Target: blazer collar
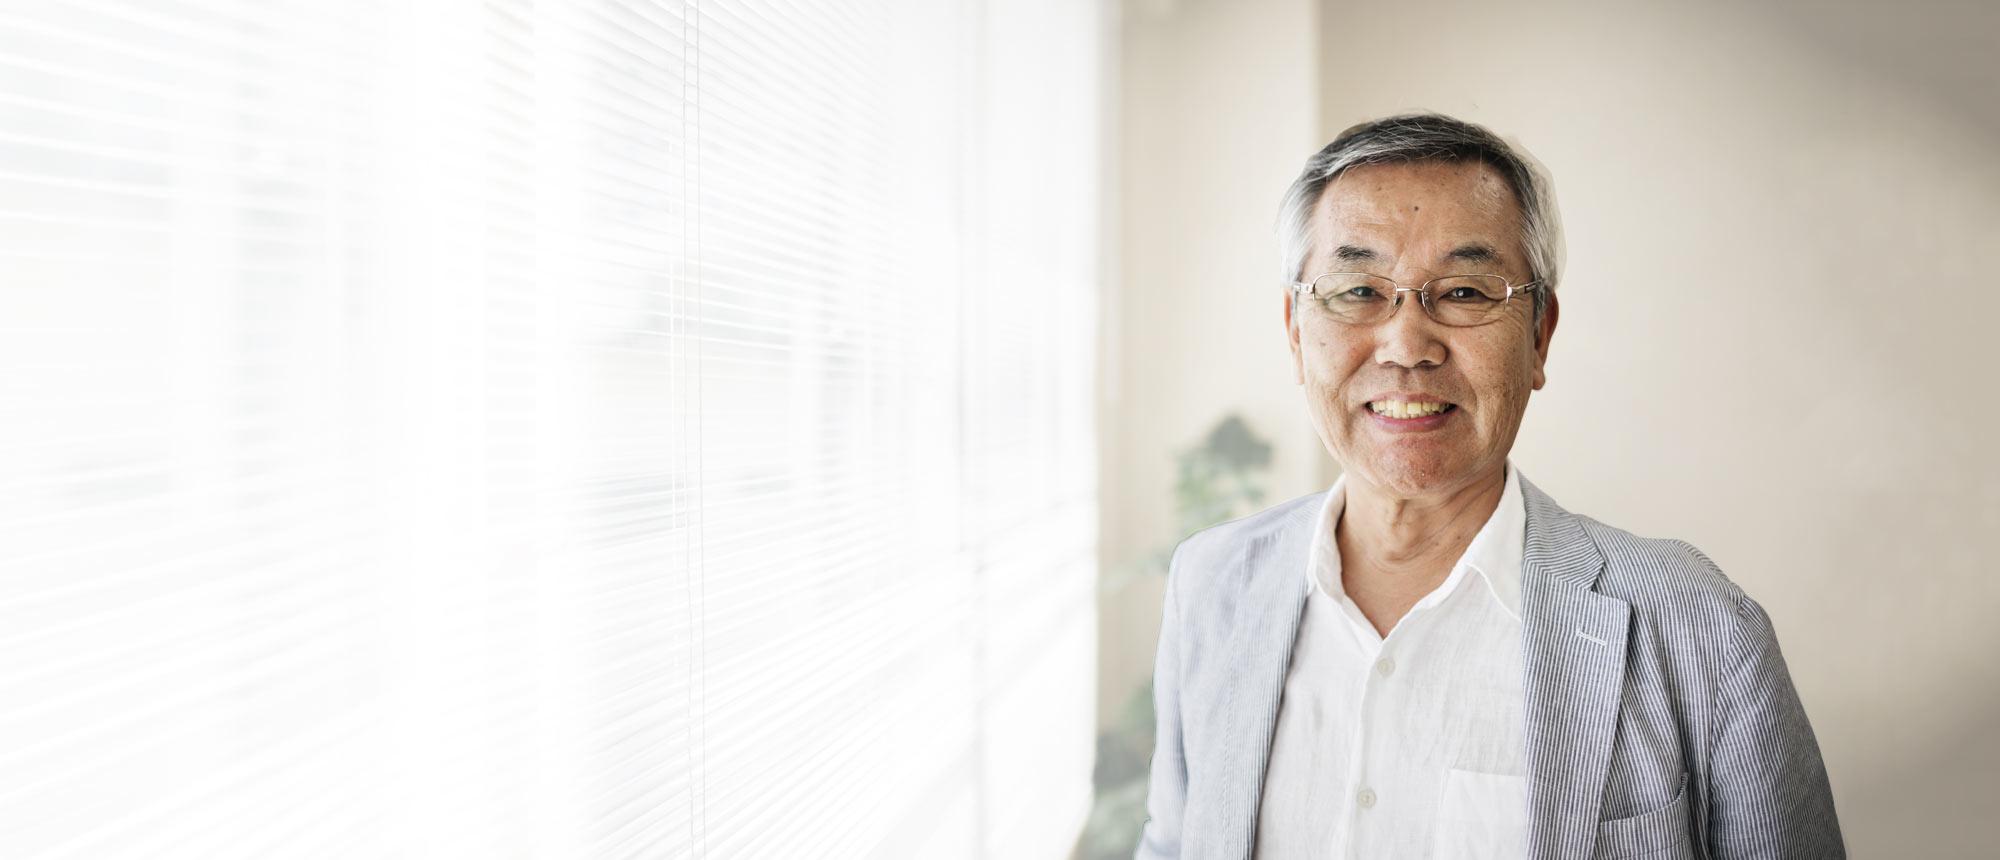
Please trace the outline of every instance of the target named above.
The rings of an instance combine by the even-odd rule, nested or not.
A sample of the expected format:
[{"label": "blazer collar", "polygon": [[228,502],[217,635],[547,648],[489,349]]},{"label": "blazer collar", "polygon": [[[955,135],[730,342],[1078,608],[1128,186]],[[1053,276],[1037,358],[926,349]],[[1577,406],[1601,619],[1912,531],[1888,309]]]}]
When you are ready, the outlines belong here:
[{"label": "blazer collar", "polygon": [[[1522,573],[1525,757],[1528,776],[1530,857],[1588,854],[1594,839],[1624,676],[1628,604],[1593,591],[1605,561],[1577,517],[1562,508],[1523,475],[1518,476],[1526,510]],[[1223,682],[1219,701],[1227,707],[1217,765],[1206,770],[1217,778],[1190,793],[1190,806],[1210,814],[1223,857],[1250,857],[1275,723],[1306,594],[1297,581],[1308,559],[1322,497],[1315,497],[1292,508],[1245,544],[1239,574],[1245,589],[1235,604],[1223,666],[1235,668]]]},{"label": "blazer collar", "polygon": [[1528,518],[1523,570],[1523,649],[1524,743],[1528,782],[1529,858],[1589,856],[1593,851],[1625,679],[1630,605],[1594,590],[1607,562],[1583,528],[1583,520],[1568,512],[1524,479]]}]

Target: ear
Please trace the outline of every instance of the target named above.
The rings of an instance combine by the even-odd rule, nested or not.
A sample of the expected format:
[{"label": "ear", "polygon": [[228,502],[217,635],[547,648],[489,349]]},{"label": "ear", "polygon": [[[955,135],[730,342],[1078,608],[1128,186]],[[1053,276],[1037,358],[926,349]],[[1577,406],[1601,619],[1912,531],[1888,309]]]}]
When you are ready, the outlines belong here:
[{"label": "ear", "polygon": [[1288,287],[1283,290],[1284,318],[1288,342],[1292,354],[1295,384],[1303,384],[1304,380],[1300,334],[1295,314],[1297,293]]},{"label": "ear", "polygon": [[1535,333],[1536,339],[1535,345],[1536,357],[1534,371],[1534,390],[1541,390],[1546,383],[1546,375],[1544,369],[1553,335],[1558,322],[1560,307],[1558,298],[1554,291],[1550,291],[1547,296],[1547,302],[1541,319]]}]

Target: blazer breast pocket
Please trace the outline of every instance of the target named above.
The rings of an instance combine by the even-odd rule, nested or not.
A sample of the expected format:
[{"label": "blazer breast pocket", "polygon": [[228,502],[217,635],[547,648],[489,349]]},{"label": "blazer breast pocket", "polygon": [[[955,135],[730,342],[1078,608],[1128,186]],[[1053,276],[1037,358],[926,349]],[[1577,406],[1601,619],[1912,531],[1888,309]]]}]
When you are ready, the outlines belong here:
[{"label": "blazer breast pocket", "polygon": [[1695,856],[1689,829],[1688,775],[1683,772],[1679,788],[1672,800],[1661,808],[1630,817],[1601,821],[1598,826],[1594,857],[1603,860],[1692,860]]}]

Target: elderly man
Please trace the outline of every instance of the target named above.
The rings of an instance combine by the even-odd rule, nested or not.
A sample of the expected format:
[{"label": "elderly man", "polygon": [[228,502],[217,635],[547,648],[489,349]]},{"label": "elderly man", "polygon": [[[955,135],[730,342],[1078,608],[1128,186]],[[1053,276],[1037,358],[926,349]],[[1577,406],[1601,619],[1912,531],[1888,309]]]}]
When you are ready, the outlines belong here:
[{"label": "elderly man", "polygon": [[1320,439],[1345,472],[1331,488],[1192,535],[1176,549],[1170,569],[1155,671],[1157,737],[1139,858],[1634,858],[1843,857],[1844,851],[1822,758],[1764,610],[1685,541],[1643,538],[1562,509],[1507,459],[1532,391],[1540,389],[1557,318],[1558,220],[1546,182],[1526,158],[1484,128],[1439,115],[1388,117],[1350,129],[1311,158],[1285,198],[1279,226],[1286,286],[1284,316],[1295,372]]}]

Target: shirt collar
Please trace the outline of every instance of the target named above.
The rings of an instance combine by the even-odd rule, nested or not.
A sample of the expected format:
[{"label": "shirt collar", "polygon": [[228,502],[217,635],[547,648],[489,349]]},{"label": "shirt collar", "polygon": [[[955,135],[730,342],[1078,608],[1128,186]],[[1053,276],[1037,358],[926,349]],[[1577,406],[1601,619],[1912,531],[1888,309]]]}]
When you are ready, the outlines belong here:
[{"label": "shirt collar", "polygon": [[[1518,471],[1510,458],[1507,462],[1505,487],[1496,508],[1453,568],[1464,565],[1478,573],[1496,600],[1518,619],[1520,615],[1521,566],[1525,540],[1526,512]],[[1306,567],[1305,587],[1308,594],[1316,587],[1333,597],[1341,595],[1339,558],[1334,527],[1344,506],[1344,473],[1326,492],[1314,527],[1315,533]]]}]

